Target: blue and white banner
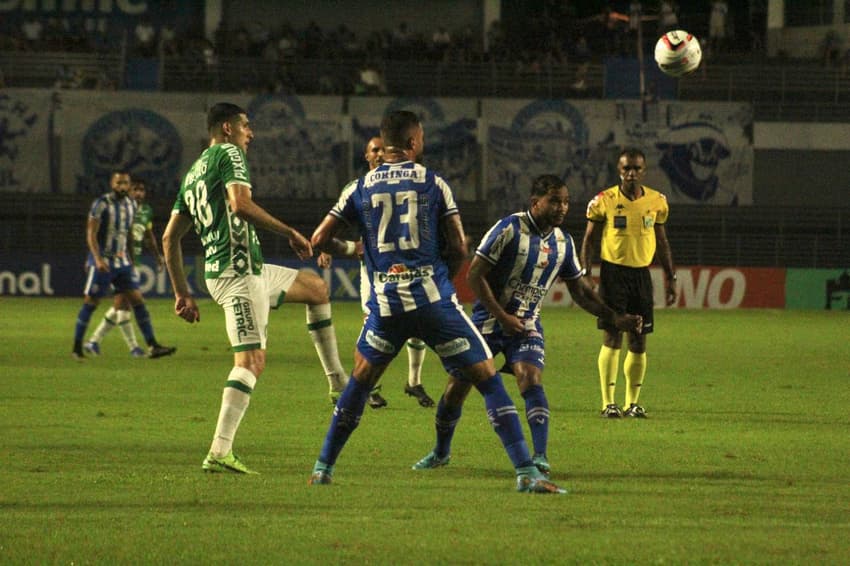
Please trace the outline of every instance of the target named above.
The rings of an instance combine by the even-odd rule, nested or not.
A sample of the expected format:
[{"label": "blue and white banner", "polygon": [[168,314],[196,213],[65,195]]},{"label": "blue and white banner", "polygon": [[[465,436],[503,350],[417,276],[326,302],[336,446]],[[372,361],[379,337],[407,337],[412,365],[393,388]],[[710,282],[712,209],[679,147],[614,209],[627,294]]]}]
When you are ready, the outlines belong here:
[{"label": "blue and white banner", "polygon": [[478,200],[480,183],[480,153],[478,140],[477,99],[429,98],[395,98],[355,97],[349,100],[349,110],[352,126],[352,168],[356,176],[364,174],[366,170],[364,150],[369,139],[379,134],[381,120],[386,113],[397,110],[408,110],[418,115],[423,124],[425,132],[425,147],[422,164],[434,170],[445,179],[452,189],[456,200]]},{"label": "blue and white banner", "polygon": [[485,132],[485,175],[490,216],[497,217],[525,207],[532,180],[542,174],[555,174],[564,179],[570,190],[572,201],[583,205],[601,190],[618,182],[616,164],[619,151],[624,147],[636,147],[646,154],[648,169],[644,183],[661,191],[674,203],[726,205],[752,204],[753,148],[748,134],[752,129],[751,105],[731,103],[658,103],[650,107],[645,121],[640,102],[541,100],[483,100],[481,121]]},{"label": "blue and white banner", "polygon": [[334,199],[351,177],[347,166],[348,146],[348,135],[342,111],[343,101],[341,97],[302,97],[275,95],[262,95],[243,103],[250,115],[254,138],[248,152],[252,183],[256,188],[256,195],[305,199]]},{"label": "blue and white banner", "polygon": [[48,191],[51,186],[51,164],[56,162],[53,152],[52,131],[55,108],[52,99],[52,93],[42,90],[0,89],[0,191],[21,192],[39,192]]},{"label": "blue and white banner", "polygon": [[85,91],[62,91],[58,94],[61,103],[60,126],[61,130],[62,166],[61,180],[64,192],[95,195],[108,191],[110,174],[116,169],[127,170],[132,176],[144,179],[151,196],[176,195],[181,178],[208,142],[206,131],[206,95],[127,92],[114,96],[93,96]]}]

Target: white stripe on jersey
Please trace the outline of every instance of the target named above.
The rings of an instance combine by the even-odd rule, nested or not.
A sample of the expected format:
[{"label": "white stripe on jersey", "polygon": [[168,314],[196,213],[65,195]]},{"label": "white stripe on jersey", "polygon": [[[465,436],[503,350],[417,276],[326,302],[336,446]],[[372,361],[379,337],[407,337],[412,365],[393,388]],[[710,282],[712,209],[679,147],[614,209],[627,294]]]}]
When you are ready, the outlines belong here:
[{"label": "white stripe on jersey", "polygon": [[415,281],[404,281],[397,283],[396,289],[395,289],[404,311],[408,312],[416,309],[417,307],[415,299],[410,289],[411,284]]},{"label": "white stripe on jersey", "polygon": [[457,206],[454,199],[453,194],[450,188],[443,178],[438,175],[435,175],[435,182],[441,191],[446,205],[447,210],[443,217],[448,216],[457,212]]},{"label": "white stripe on jersey", "polygon": [[460,314],[470,328],[474,333],[487,356],[492,359],[493,355],[492,352],[482,334],[475,325],[470,318],[463,307],[458,300],[456,294],[452,294],[451,300],[459,314]]},{"label": "white stripe on jersey", "polygon": [[430,277],[422,280],[424,289],[429,300],[432,303],[438,302],[441,298],[440,294],[439,289],[434,280],[433,277]]}]

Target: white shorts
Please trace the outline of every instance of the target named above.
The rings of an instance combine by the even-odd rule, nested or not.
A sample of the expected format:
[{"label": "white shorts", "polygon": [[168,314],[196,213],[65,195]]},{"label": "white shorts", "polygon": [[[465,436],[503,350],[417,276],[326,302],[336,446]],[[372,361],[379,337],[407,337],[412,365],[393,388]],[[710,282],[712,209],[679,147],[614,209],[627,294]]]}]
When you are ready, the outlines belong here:
[{"label": "white shorts", "polygon": [[264,264],[261,274],[238,277],[211,279],[206,281],[211,297],[224,309],[227,333],[234,352],[266,348],[267,338],[267,330],[270,308],[279,306],[298,275],[298,270],[271,264]]}]

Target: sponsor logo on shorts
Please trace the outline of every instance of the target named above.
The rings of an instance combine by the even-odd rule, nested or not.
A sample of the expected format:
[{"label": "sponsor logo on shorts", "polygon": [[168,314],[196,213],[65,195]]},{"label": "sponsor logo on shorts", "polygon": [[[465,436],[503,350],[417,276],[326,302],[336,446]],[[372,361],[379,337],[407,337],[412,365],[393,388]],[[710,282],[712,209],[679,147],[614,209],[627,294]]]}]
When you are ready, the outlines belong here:
[{"label": "sponsor logo on shorts", "polygon": [[395,352],[395,348],[393,347],[392,343],[375,334],[372,330],[368,330],[365,337],[366,342],[373,348],[385,354],[391,354]]},{"label": "sponsor logo on shorts", "polygon": [[234,298],[232,302],[235,319],[236,331],[240,339],[248,335],[249,332],[255,330],[254,318],[251,308],[251,304],[247,302],[242,302],[239,298]]},{"label": "sponsor logo on shorts", "polygon": [[405,264],[395,264],[386,272],[374,272],[374,280],[379,283],[397,283],[414,281],[419,279],[430,278],[434,276],[434,270],[433,266],[429,265],[412,268],[408,268]]},{"label": "sponsor logo on shorts", "polygon": [[447,357],[457,355],[463,352],[470,350],[471,346],[467,338],[459,337],[448,342],[436,345],[435,350],[438,355],[442,357]]}]

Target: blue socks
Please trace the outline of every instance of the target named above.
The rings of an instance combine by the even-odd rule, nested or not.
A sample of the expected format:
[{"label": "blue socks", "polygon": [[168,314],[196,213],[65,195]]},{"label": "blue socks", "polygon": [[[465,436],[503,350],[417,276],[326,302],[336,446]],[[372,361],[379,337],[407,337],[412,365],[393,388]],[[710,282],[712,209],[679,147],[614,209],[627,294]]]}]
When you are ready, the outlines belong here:
[{"label": "blue socks", "polygon": [[333,416],[318,459],[322,463],[332,467],[335,463],[338,456],[351,434],[358,426],[370,393],[372,389],[372,385],[360,383],[351,376],[334,409]]},{"label": "blue socks", "polygon": [[532,439],[535,454],[545,454],[547,449],[549,420],[550,413],[547,399],[544,392],[542,385],[537,384],[528,388],[522,395],[525,400],[526,410],[526,416]]},{"label": "blue socks", "polygon": [[495,431],[499,437],[511,461],[515,468],[525,467],[533,465],[518,416],[517,409],[505,389],[500,375],[496,373],[493,377],[476,384],[476,387],[484,397],[488,417]]},{"label": "blue socks", "polygon": [[137,324],[142,332],[146,342],[150,346],[156,345],[156,343],[149,313],[144,303],[133,306],[133,309]]},{"label": "blue socks", "polygon": [[437,406],[435,418],[436,440],[436,445],[433,452],[438,456],[442,458],[450,454],[451,443],[454,432],[462,413],[462,406],[450,406],[446,404],[444,396],[441,396]]},{"label": "blue socks", "polygon": [[91,317],[97,305],[95,305],[84,303],[79,311],[76,323],[74,339],[75,344],[81,343],[83,339]]}]

